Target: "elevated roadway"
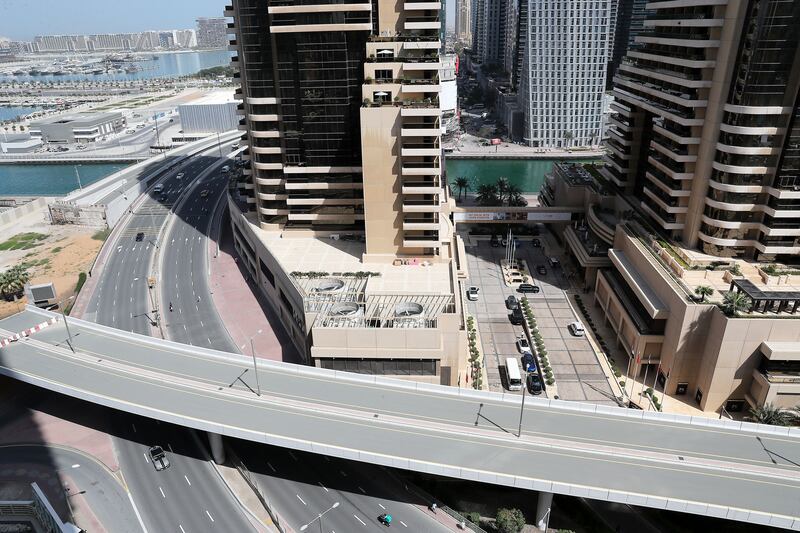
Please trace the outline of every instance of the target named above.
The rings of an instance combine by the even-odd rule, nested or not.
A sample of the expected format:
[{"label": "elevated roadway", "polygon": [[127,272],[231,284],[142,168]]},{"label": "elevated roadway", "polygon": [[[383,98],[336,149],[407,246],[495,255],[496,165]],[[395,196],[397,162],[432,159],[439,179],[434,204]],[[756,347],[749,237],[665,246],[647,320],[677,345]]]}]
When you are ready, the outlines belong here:
[{"label": "elevated roadway", "polygon": [[[0,350],[0,373],[56,391],[126,411],[214,433],[323,454],[435,474],[542,491],[720,517],[800,531],[800,430],[652,413],[578,403],[531,399],[525,405],[521,438],[516,435],[520,414],[519,397],[367,376],[266,361],[260,362],[256,382],[251,358],[149,338],[82,321],[69,319],[75,354],[70,350],[63,320],[23,341],[16,342]],[[30,309],[0,321],[0,333],[19,332],[52,316],[49,312]]]}]

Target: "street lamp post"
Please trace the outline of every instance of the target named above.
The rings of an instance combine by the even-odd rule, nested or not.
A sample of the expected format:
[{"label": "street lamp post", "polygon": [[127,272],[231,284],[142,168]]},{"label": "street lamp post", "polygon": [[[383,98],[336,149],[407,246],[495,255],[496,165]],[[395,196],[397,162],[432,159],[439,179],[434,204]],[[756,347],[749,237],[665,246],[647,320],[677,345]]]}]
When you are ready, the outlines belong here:
[{"label": "street lamp post", "polygon": [[262,331],[260,328],[254,335],[250,337],[251,352],[252,354],[254,366],[254,370],[257,387],[257,395],[260,396],[261,394],[260,390],[260,386],[257,367],[257,363],[253,339],[258,335],[262,333]]},{"label": "street lamp post", "polygon": [[[73,295],[65,300],[61,300],[55,303],[56,306],[57,304],[62,315],[68,336],[68,344],[72,352],[75,353],[75,350],[73,346],[73,341],[69,327],[66,315],[64,311],[63,302],[72,300],[76,297]],[[49,307],[52,308],[52,306]]]},{"label": "street lamp post", "polygon": [[320,532],[322,532],[322,518],[325,514],[334,509],[338,507],[341,504],[337,501],[330,507],[321,513],[315,518],[309,522],[305,524],[300,527],[300,531],[304,531],[312,524],[316,521],[319,521],[320,528]]},{"label": "street lamp post", "polygon": [[518,438],[520,438],[521,434],[523,419],[525,400],[527,384],[528,370],[524,369],[523,373],[524,377],[524,381],[522,385],[522,397],[520,413],[519,421],[518,434]]}]

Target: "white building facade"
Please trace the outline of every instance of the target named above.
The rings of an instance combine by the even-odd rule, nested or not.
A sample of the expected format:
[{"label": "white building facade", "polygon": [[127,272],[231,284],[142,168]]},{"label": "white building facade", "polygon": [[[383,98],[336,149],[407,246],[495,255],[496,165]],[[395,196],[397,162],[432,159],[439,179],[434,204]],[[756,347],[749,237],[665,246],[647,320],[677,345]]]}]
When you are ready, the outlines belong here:
[{"label": "white building facade", "polygon": [[524,141],[531,146],[560,148],[596,145],[600,142],[603,124],[603,103],[608,55],[609,23],[611,0],[541,0],[529,3],[527,11],[527,25],[528,39],[524,41],[523,62],[518,99],[519,105],[524,111]]}]

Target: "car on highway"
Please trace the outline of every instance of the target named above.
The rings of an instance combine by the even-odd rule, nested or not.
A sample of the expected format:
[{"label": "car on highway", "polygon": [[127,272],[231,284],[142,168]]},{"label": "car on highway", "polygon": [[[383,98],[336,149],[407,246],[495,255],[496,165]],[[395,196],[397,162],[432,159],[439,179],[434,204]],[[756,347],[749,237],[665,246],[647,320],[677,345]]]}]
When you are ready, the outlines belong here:
[{"label": "car on highway", "polygon": [[230,167],[227,165],[226,165],[221,168],[222,172],[226,173],[230,171]]},{"label": "car on highway", "polygon": [[167,194],[166,193],[162,193],[159,197],[159,201],[162,202],[166,202],[168,198]]},{"label": "car on highway", "polygon": [[132,134],[136,133],[135,130],[131,129],[125,131],[126,134]]},{"label": "car on highway", "polygon": [[522,325],[523,321],[523,315],[521,310],[518,306],[517,308],[513,309],[512,313],[509,315],[509,319],[512,324],[517,325]]},{"label": "car on highway", "polygon": [[505,301],[505,305],[508,310],[512,310],[517,308],[519,307],[519,303],[517,299],[514,295],[510,295]]},{"label": "car on highway", "polygon": [[477,301],[478,299],[478,295],[480,291],[480,288],[474,286],[470,286],[467,290],[466,293],[467,299],[470,301]]},{"label": "car on highway", "polygon": [[144,237],[144,233],[142,232],[138,232],[135,237],[135,241],[138,242],[139,242],[143,241]]},{"label": "car on highway", "polygon": [[547,274],[547,271],[545,266],[543,265],[537,265],[536,270],[538,274],[543,276]]},{"label": "car on highway", "polygon": [[575,321],[568,325],[568,329],[573,336],[581,337],[585,335],[585,330],[581,322]]},{"label": "car on highway", "polygon": [[541,380],[537,372],[529,372],[527,378],[526,382],[529,394],[537,395],[541,394],[543,389]]},{"label": "car on highway", "polygon": [[157,472],[169,468],[170,463],[166,456],[165,452],[161,446],[152,446],[149,450],[149,455],[152,462]]},{"label": "car on highway", "polygon": [[535,294],[540,292],[540,288],[535,285],[527,283],[522,283],[517,287],[517,292],[522,293],[533,293]]},{"label": "car on highway", "polygon": [[184,172],[180,172],[176,175],[176,179],[180,180],[181,179],[185,176],[185,174]]},{"label": "car on highway", "polygon": [[200,192],[200,196],[204,198],[208,196],[210,191],[208,189],[204,189]]},{"label": "car on highway", "polygon": [[519,337],[516,342],[516,347],[520,354],[531,354],[531,347],[526,337]]},{"label": "car on highway", "polygon": [[534,238],[531,242],[533,248],[534,247],[541,247],[541,244],[539,239]]}]

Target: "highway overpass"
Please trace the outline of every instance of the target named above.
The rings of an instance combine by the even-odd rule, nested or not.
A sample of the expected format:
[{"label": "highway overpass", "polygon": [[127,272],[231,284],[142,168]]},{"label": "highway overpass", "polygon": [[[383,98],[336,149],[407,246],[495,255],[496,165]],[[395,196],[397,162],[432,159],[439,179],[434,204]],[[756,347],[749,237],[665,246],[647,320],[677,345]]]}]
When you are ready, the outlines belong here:
[{"label": "highway overpass", "polygon": [[[255,380],[252,358],[150,338],[75,319],[67,319],[75,353],[70,348],[64,319],[0,350],[0,372],[35,385],[114,408],[218,434],[393,467],[532,490],[620,502],[800,530],[800,428],[784,428],[534,398],[526,401],[521,437],[516,436],[520,413],[519,397],[262,361]],[[0,322],[0,338],[53,318],[51,313],[31,308]]]}]

